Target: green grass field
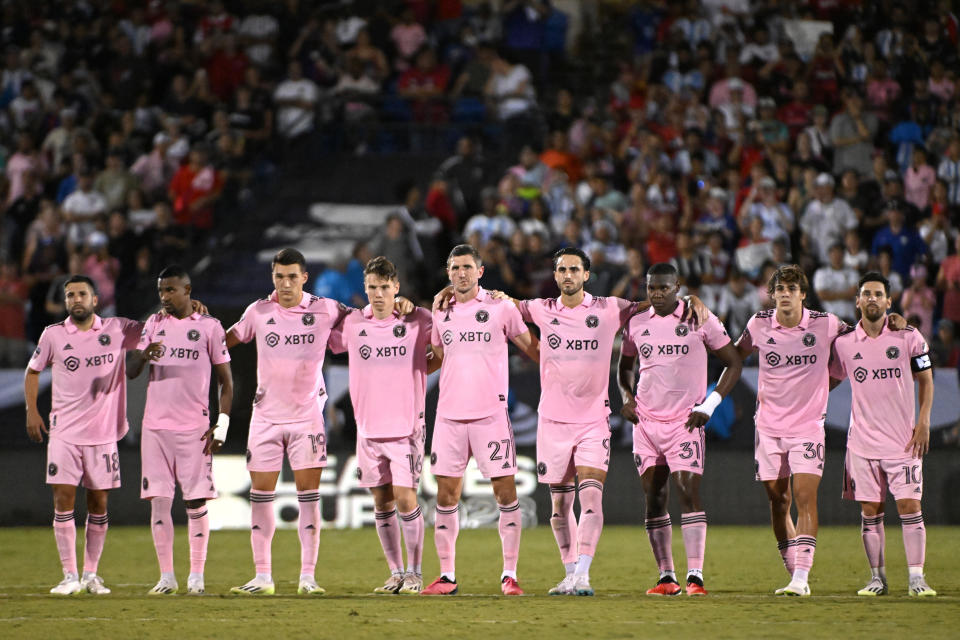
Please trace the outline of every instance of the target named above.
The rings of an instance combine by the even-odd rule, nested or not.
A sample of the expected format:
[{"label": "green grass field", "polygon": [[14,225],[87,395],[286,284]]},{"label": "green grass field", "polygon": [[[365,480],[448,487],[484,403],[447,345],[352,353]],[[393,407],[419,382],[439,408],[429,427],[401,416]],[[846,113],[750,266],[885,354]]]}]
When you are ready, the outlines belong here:
[{"label": "green grass field", "polygon": [[[545,592],[563,576],[551,530],[542,526],[523,533],[519,576],[528,596],[508,599],[499,595],[500,549],[496,530],[462,530],[458,546],[458,578],[461,594],[453,597],[377,596],[370,593],[388,574],[374,530],[323,532],[317,578],[329,595],[312,599],[295,596],[300,547],[295,529],[279,531],[274,542],[274,572],[278,596],[255,598],[221,595],[252,577],[252,561],[246,532],[213,532],[207,568],[207,597],[146,597],[158,574],[150,534],[146,527],[112,527],[100,569],[113,595],[58,598],[46,593],[61,577],[50,528],[0,528],[0,638],[300,638],[622,638],[626,637],[789,638],[960,638],[960,558],[953,547],[960,538],[960,527],[929,527],[927,549],[928,581],[942,595],[921,601],[906,596],[906,572],[900,528],[893,516],[887,526],[887,562],[892,595],[872,600],[855,596],[868,575],[857,527],[834,527],[821,529],[809,599],[779,598],[770,594],[789,581],[767,527],[710,527],[708,534],[706,577],[710,597],[648,598],[643,592],[656,581],[656,568],[642,527],[607,527],[591,572],[596,598],[548,597]],[[184,591],[188,569],[185,531],[179,527],[176,551],[178,578]],[[428,581],[439,571],[431,535],[428,530],[424,572]],[[679,573],[684,569],[682,540],[675,526],[674,553]]]}]

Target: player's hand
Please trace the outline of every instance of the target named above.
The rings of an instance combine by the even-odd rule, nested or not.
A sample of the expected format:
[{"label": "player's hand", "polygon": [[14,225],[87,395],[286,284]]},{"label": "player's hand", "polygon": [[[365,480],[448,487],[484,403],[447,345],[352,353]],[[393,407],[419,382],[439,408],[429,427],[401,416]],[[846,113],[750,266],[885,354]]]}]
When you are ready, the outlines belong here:
[{"label": "player's hand", "polygon": [[397,296],[395,299],[394,309],[403,316],[408,315],[413,312],[416,307],[414,303],[405,297],[401,296]]},{"label": "player's hand", "polygon": [[623,403],[623,405],[620,412],[622,417],[634,424],[638,424],[639,418],[636,412],[636,399],[631,399]]},{"label": "player's hand", "polygon": [[930,430],[929,424],[919,423],[914,427],[913,435],[905,448],[905,453],[911,453],[914,458],[919,458],[926,454],[929,450]]},{"label": "player's hand", "polygon": [[890,313],[887,317],[887,321],[888,325],[891,329],[899,331],[907,328],[907,322],[904,317],[899,314],[895,313]]},{"label": "player's hand", "polygon": [[487,290],[488,294],[490,294],[493,299],[512,301],[512,297],[504,292],[497,290]]},{"label": "player's hand", "polygon": [[43,434],[48,434],[49,432],[41,415],[36,412],[27,410],[26,427],[28,436],[32,442],[43,443]]},{"label": "player's hand", "polygon": [[432,311],[435,312],[439,310],[446,310],[451,299],[454,293],[454,289],[453,285],[448,285],[435,295],[432,306]]},{"label": "player's hand", "polygon": [[204,315],[209,315],[209,310],[201,301],[193,299],[195,300],[191,300],[191,308],[194,313],[198,313]]},{"label": "player's hand", "polygon": [[711,312],[702,301],[700,298],[694,295],[689,295],[684,297],[685,307],[682,321],[692,323],[694,327],[702,326],[706,323],[710,316]]},{"label": "player's hand", "polygon": [[222,441],[214,439],[213,435],[217,425],[214,425],[207,430],[201,438],[205,443],[203,451],[204,455],[208,455],[219,452],[223,444]]},{"label": "player's hand", "polygon": [[162,341],[152,343],[145,348],[142,353],[147,360],[156,362],[162,357],[164,350]]},{"label": "player's hand", "polygon": [[701,428],[709,421],[710,417],[703,413],[694,411],[690,415],[685,425],[688,432],[692,432],[696,429]]}]

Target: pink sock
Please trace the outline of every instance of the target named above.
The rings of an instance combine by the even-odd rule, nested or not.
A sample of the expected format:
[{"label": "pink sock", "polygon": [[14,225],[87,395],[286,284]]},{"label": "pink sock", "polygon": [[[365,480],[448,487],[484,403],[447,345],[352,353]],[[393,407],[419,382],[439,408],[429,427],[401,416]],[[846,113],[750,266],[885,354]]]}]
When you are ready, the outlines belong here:
[{"label": "pink sock", "polygon": [[250,490],[251,512],[251,542],[256,574],[272,574],[271,546],[275,530],[274,499],[276,494],[272,491],[267,492]]},{"label": "pink sock", "polygon": [[97,573],[98,565],[103,550],[106,534],[108,527],[108,517],[106,513],[102,514],[88,514],[85,533],[84,572]]},{"label": "pink sock", "polygon": [[399,514],[400,523],[407,554],[407,570],[418,574],[422,574],[422,560],[424,537],[424,521],[421,510],[418,505],[412,512]]},{"label": "pink sock", "polygon": [[550,520],[552,529],[561,555],[561,560],[565,565],[576,563],[578,559],[578,548],[576,542],[578,534],[578,527],[574,512],[574,505],[576,494],[575,485],[571,484],[558,485],[550,488],[553,507],[553,512]]},{"label": "pink sock", "polygon": [[522,516],[518,499],[507,505],[499,505],[500,514],[499,519],[499,531],[502,543],[503,563],[503,570],[515,573],[517,569],[522,525],[521,520]]},{"label": "pink sock", "polygon": [[682,533],[687,559],[687,571],[695,569],[702,571],[704,559],[707,524],[705,513],[701,511],[681,514]]},{"label": "pink sock", "polygon": [[64,573],[77,574],[76,533],[76,527],[73,511],[65,512],[55,511],[55,517],[53,523],[53,528],[56,542]]},{"label": "pink sock", "polygon": [[590,479],[582,481],[579,485],[579,496],[581,508],[577,540],[578,554],[593,557],[602,531],[604,518],[602,501],[603,495],[603,484],[597,480]]},{"label": "pink sock", "polygon": [[861,535],[864,548],[871,569],[876,569],[885,566],[884,555],[885,538],[884,523],[884,514],[881,513],[874,516],[868,516],[861,513]]},{"label": "pink sock", "polygon": [[375,516],[377,531],[384,554],[391,572],[396,573],[403,571],[403,558],[401,544],[401,535],[396,508],[388,512],[375,511]]},{"label": "pink sock", "polygon": [[155,497],[150,500],[151,510],[151,530],[158,561],[161,573],[174,573],[173,549],[174,545],[174,527],[171,516],[172,498],[166,497]]},{"label": "pink sock", "polygon": [[672,555],[672,522],[669,513],[659,517],[645,519],[645,525],[651,546],[660,571],[673,571],[674,567]]},{"label": "pink sock", "polygon": [[926,531],[924,526],[922,512],[918,512],[911,514],[904,514],[900,516],[901,520],[904,545],[907,563],[908,567],[923,567],[925,558]]},{"label": "pink sock", "polygon": [[787,539],[778,541],[778,547],[784,566],[788,573],[792,575],[795,566],[796,556],[796,538],[789,538]]},{"label": "pink sock", "polygon": [[455,554],[456,544],[459,528],[458,504],[451,507],[442,507],[437,504],[435,523],[435,544],[439,559],[442,573],[455,573]]},{"label": "pink sock", "polygon": [[795,540],[795,549],[796,557],[794,570],[803,570],[809,572],[813,565],[816,547],[816,538],[812,536],[808,536],[798,535]]},{"label": "pink sock", "polygon": [[301,575],[314,576],[318,557],[320,526],[320,496],[318,490],[297,491],[299,507],[298,529],[301,548]]},{"label": "pink sock", "polygon": [[210,528],[209,519],[206,505],[195,509],[187,508],[186,512],[188,517],[188,535],[190,554],[190,573],[203,574],[206,560]]}]

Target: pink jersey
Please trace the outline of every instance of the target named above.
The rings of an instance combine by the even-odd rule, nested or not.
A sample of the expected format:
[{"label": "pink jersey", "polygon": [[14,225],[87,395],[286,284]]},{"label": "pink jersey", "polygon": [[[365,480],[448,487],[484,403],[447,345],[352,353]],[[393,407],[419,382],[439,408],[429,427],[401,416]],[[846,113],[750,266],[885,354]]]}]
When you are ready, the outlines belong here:
[{"label": "pink jersey", "polygon": [[595,297],[586,292],[582,303],[575,308],[566,307],[559,298],[529,300],[520,302],[519,307],[524,320],[535,324],[540,328],[541,339],[540,362],[541,396],[538,412],[554,422],[575,423],[589,423],[604,419],[610,413],[608,393],[610,377],[610,363],[614,340],[625,322],[636,310],[636,303],[613,297]]},{"label": "pink jersey", "polygon": [[102,318],[95,315],[92,328],[81,332],[69,317],[62,322],[48,326],[41,335],[38,346],[28,364],[28,368],[39,372],[51,365],[53,374],[51,411],[49,417],[50,436],[75,445],[100,445],[118,441],[127,433],[125,364],[124,351],[135,349],[143,324],[124,318]]},{"label": "pink jersey", "polygon": [[360,311],[355,311],[347,316],[341,326],[331,333],[330,346],[335,353],[349,352],[349,389],[358,427],[358,434],[365,438],[398,438],[410,436],[423,424],[424,414],[427,364],[426,351],[429,342],[432,320],[429,310],[418,308],[404,318],[395,312],[384,320],[376,320],[369,305]]},{"label": "pink jersey", "polygon": [[508,388],[508,359],[507,340],[528,332],[520,313],[512,302],[494,299],[481,287],[476,297],[465,303],[452,302],[447,310],[434,312],[431,339],[433,344],[442,347],[444,352],[441,370],[437,415],[450,420],[474,420],[498,414],[506,409]]},{"label": "pink jersey", "polygon": [[730,339],[718,318],[711,314],[706,323],[695,330],[681,320],[685,305],[681,301],[672,313],[666,316],[658,316],[653,308],[633,316],[626,325],[621,349],[624,356],[639,356],[639,370],[636,393],[637,413],[641,418],[665,423],[687,421],[692,408],[705,399],[707,382],[707,349],[716,350],[730,343]]},{"label": "pink jersey", "polygon": [[303,293],[300,303],[288,310],[280,306],[274,291],[268,298],[256,301],[248,307],[239,321],[229,329],[242,342],[248,342],[256,337],[258,385],[253,404],[255,417],[272,424],[282,424],[314,421],[321,415],[326,399],[326,392],[323,384],[322,369],[330,331],[339,323],[349,310],[335,301]]},{"label": "pink jersey", "polygon": [[791,328],[784,327],[777,321],[775,309],[762,311],[751,317],[738,343],[759,351],[759,378],[755,419],[757,430],[771,437],[812,437],[823,432],[829,388],[829,359],[831,346],[843,324],[835,315],[804,309],[798,326]]},{"label": "pink jersey", "polygon": [[143,429],[189,431],[209,427],[210,421],[208,406],[211,366],[229,362],[224,331],[219,321],[211,316],[195,313],[182,320],[168,314],[157,313],[147,319],[137,348],[142,350],[154,342],[162,342],[160,361],[150,362],[149,382],[143,420]]},{"label": "pink jersey", "polygon": [[886,324],[877,338],[869,338],[859,322],[855,329],[840,336],[833,344],[833,358],[830,363],[830,376],[837,379],[850,378],[852,392],[851,415],[848,436],[848,448],[857,455],[869,459],[899,459],[909,455],[904,449],[912,437],[915,424],[915,395],[913,373],[931,368],[928,346],[920,332],[910,327],[902,331],[893,331]]}]

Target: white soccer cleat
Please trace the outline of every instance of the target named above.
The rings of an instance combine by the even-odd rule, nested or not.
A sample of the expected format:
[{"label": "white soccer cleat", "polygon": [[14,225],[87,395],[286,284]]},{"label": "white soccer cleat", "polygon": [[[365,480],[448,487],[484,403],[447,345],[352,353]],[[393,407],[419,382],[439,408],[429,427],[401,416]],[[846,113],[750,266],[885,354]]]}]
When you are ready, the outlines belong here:
[{"label": "white soccer cleat", "polygon": [[574,594],[578,596],[594,596],[594,591],[590,584],[588,575],[580,575],[575,577],[574,590]]},{"label": "white soccer cleat", "polygon": [[179,588],[178,584],[175,580],[163,577],[157,583],[153,588],[148,591],[148,595],[176,595]]},{"label": "white soccer cleat", "polygon": [[911,577],[908,591],[908,595],[912,597],[935,597],[938,593],[930,587],[925,581],[925,576],[919,576]]},{"label": "white soccer cleat", "polygon": [[857,592],[857,596],[865,596],[872,597],[886,595],[888,594],[888,584],[879,576],[874,576],[868,584]]},{"label": "white soccer cleat", "polygon": [[74,595],[82,593],[85,591],[76,574],[65,574],[65,576],[59,584],[50,589],[50,593],[56,595]]},{"label": "white soccer cleat", "polygon": [[574,574],[568,574],[562,581],[548,591],[548,595],[554,596],[557,595],[575,595],[575,588],[576,578]]},{"label": "white soccer cleat", "polygon": [[231,588],[230,593],[238,595],[274,595],[275,591],[275,587],[272,581],[263,580],[255,577],[254,579],[241,586]]},{"label": "white soccer cleat", "polygon": [[89,593],[95,595],[106,595],[111,593],[111,590],[105,586],[102,578],[95,574],[84,576],[84,577],[80,582],[81,586]]},{"label": "white soccer cleat", "polygon": [[786,587],[776,590],[774,594],[795,597],[807,597],[811,595],[811,593],[808,583],[792,580]]},{"label": "white soccer cleat", "polygon": [[382,586],[379,586],[374,589],[374,593],[383,594],[397,594],[404,582],[404,575],[401,573],[394,573],[388,578]]},{"label": "white soccer cleat", "polygon": [[321,596],[326,593],[325,589],[319,586],[314,578],[305,578],[300,580],[298,587],[298,594],[303,595],[308,595]]},{"label": "white soccer cleat", "polygon": [[412,572],[409,572],[404,575],[402,584],[397,593],[403,595],[419,595],[423,588],[423,576]]},{"label": "white soccer cleat", "polygon": [[202,577],[189,578],[187,585],[187,595],[201,595],[205,593],[205,587],[204,580]]}]

